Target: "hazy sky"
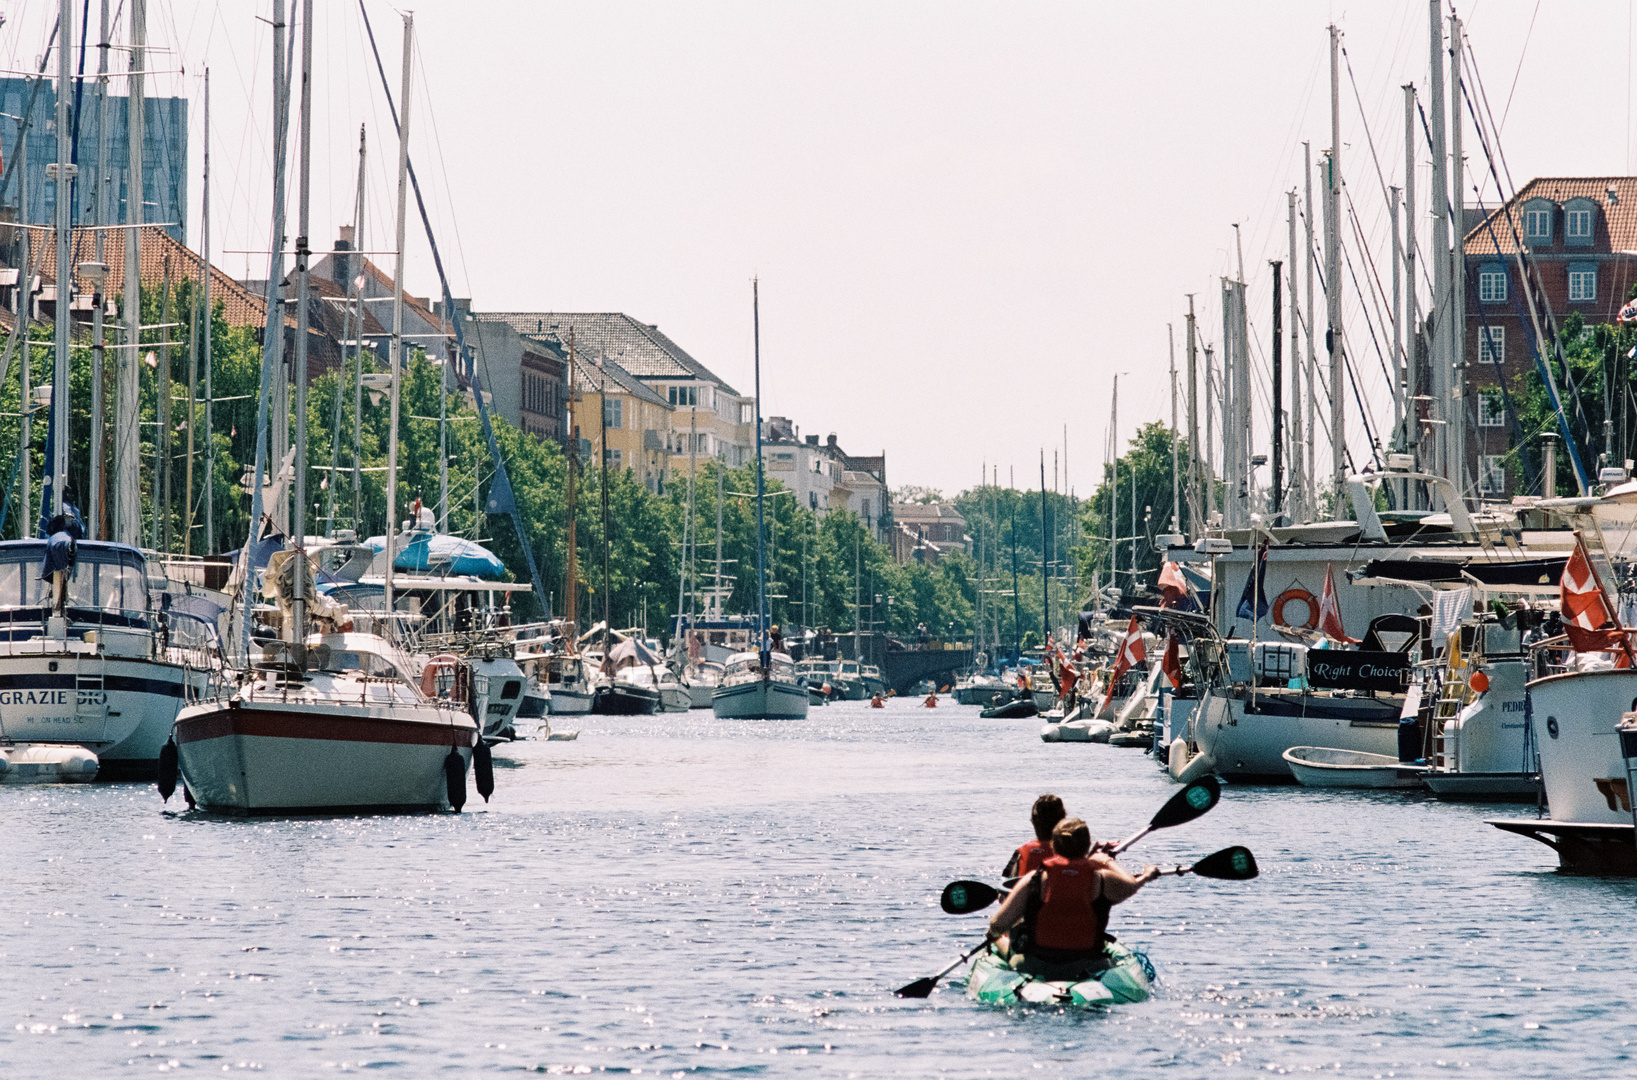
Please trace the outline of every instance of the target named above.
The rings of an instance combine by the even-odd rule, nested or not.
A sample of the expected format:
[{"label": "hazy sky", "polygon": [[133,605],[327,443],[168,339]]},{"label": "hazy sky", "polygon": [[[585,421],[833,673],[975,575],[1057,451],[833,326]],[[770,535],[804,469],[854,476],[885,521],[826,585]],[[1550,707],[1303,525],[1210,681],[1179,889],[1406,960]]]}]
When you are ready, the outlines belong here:
[{"label": "hazy sky", "polygon": [[[889,481],[958,490],[976,482],[983,461],[1037,484],[1040,448],[1069,454],[1069,483],[1085,496],[1105,458],[1112,376],[1123,371],[1119,435],[1168,414],[1167,323],[1175,324],[1180,370],[1185,293],[1195,292],[1203,338],[1220,339],[1219,279],[1236,265],[1233,224],[1240,224],[1256,348],[1265,355],[1270,300],[1266,259],[1286,257],[1285,191],[1301,182],[1301,140],[1329,146],[1328,21],[1341,26],[1352,72],[1342,69],[1343,172],[1378,272],[1388,288],[1386,211],[1372,145],[1388,184],[1403,182],[1402,83],[1426,87],[1429,60],[1427,4],[1217,3],[501,3],[429,3],[415,15],[420,57],[410,141],[456,290],[481,310],[618,310],[655,324],[743,393],[752,390],[751,276],[761,276],[764,409],[860,453],[887,452]],[[1631,168],[1631,4],[1482,0],[1460,7],[1513,176],[1626,174]],[[150,92],[192,96],[194,178],[202,147],[201,71],[212,68],[213,213],[217,262],[236,275],[266,276],[271,184],[270,3],[149,0],[150,68]],[[313,246],[325,246],[352,215],[359,124],[370,131],[366,248],[391,249],[396,149],[356,3],[316,4]],[[10,70],[37,65],[56,4],[7,3],[0,58]],[[1382,370],[1348,278],[1348,330],[1378,425],[1390,419]],[[390,79],[398,87],[402,24],[395,9],[367,0]],[[425,242],[412,211],[407,286],[418,295],[438,292]],[[1418,184],[1424,211],[1430,173],[1423,144]],[[1359,420],[1348,418],[1356,453],[1365,447]],[[1468,161],[1486,166],[1469,128]],[[198,180],[189,235],[198,243]],[[1264,403],[1255,438],[1267,441]]]}]

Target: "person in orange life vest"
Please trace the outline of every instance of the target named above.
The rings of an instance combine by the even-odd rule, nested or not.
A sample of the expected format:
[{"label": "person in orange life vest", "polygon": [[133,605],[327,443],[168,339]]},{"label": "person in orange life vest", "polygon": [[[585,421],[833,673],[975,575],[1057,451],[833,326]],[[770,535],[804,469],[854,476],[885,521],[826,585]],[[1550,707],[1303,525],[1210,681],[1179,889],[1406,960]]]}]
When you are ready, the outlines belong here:
[{"label": "person in orange life vest", "polygon": [[1002,874],[1006,878],[1018,877],[1036,871],[1044,861],[1052,855],[1052,832],[1056,825],[1066,817],[1066,810],[1060,797],[1050,793],[1039,796],[1031,808],[1030,819],[1036,838],[1025,843],[1015,851]]},{"label": "person in orange life vest", "polygon": [[1092,838],[1085,822],[1074,817],[1057,823],[1052,836],[1053,855],[1038,870],[1020,880],[990,923],[989,937],[1015,970],[1049,979],[1080,978],[1106,964],[1104,949],[1110,907],[1132,897],[1144,884],[1158,876],[1158,869],[1150,864],[1134,878],[1104,853],[1092,853]]}]

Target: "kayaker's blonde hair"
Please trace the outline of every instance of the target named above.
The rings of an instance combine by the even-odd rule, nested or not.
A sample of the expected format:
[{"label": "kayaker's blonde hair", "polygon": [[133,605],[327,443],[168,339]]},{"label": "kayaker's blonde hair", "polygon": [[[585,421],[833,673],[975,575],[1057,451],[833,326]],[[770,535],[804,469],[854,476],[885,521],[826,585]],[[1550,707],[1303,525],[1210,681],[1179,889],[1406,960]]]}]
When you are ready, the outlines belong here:
[{"label": "kayaker's blonde hair", "polygon": [[1052,831],[1056,825],[1066,817],[1066,810],[1062,799],[1057,795],[1048,793],[1040,796],[1035,800],[1031,812],[1030,819],[1038,840],[1042,843],[1050,842],[1052,836]]},{"label": "kayaker's blonde hair", "polygon": [[1087,823],[1080,818],[1069,818],[1058,823],[1052,831],[1052,846],[1056,854],[1068,859],[1084,858],[1089,853],[1092,843],[1092,838]]}]

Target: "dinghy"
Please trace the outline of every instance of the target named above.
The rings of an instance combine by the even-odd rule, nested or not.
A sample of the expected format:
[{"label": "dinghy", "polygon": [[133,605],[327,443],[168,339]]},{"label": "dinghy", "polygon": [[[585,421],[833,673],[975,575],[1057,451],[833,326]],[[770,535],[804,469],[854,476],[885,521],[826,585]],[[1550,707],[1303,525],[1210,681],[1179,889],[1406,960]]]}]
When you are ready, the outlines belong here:
[{"label": "dinghy", "polygon": [[1402,762],[1391,756],[1358,751],[1306,746],[1296,746],[1283,751],[1283,757],[1298,782],[1304,786],[1334,788],[1406,788],[1422,786],[1422,777],[1428,770],[1426,766]]}]

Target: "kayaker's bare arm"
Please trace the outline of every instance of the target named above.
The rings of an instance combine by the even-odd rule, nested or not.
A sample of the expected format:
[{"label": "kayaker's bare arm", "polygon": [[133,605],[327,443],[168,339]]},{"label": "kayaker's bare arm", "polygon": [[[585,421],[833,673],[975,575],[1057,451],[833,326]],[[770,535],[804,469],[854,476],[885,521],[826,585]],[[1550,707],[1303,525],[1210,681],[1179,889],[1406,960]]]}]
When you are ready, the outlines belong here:
[{"label": "kayaker's bare arm", "polygon": [[1028,899],[1035,886],[1039,871],[1034,871],[1019,880],[990,922],[990,935],[992,939],[1009,931],[1026,914]]},{"label": "kayaker's bare arm", "polygon": [[1099,853],[1092,856],[1092,860],[1099,866],[1102,894],[1112,904],[1118,904],[1130,898],[1145,884],[1158,876],[1158,868],[1152,865],[1145,866],[1141,874],[1134,877],[1117,864],[1111,857]]}]

